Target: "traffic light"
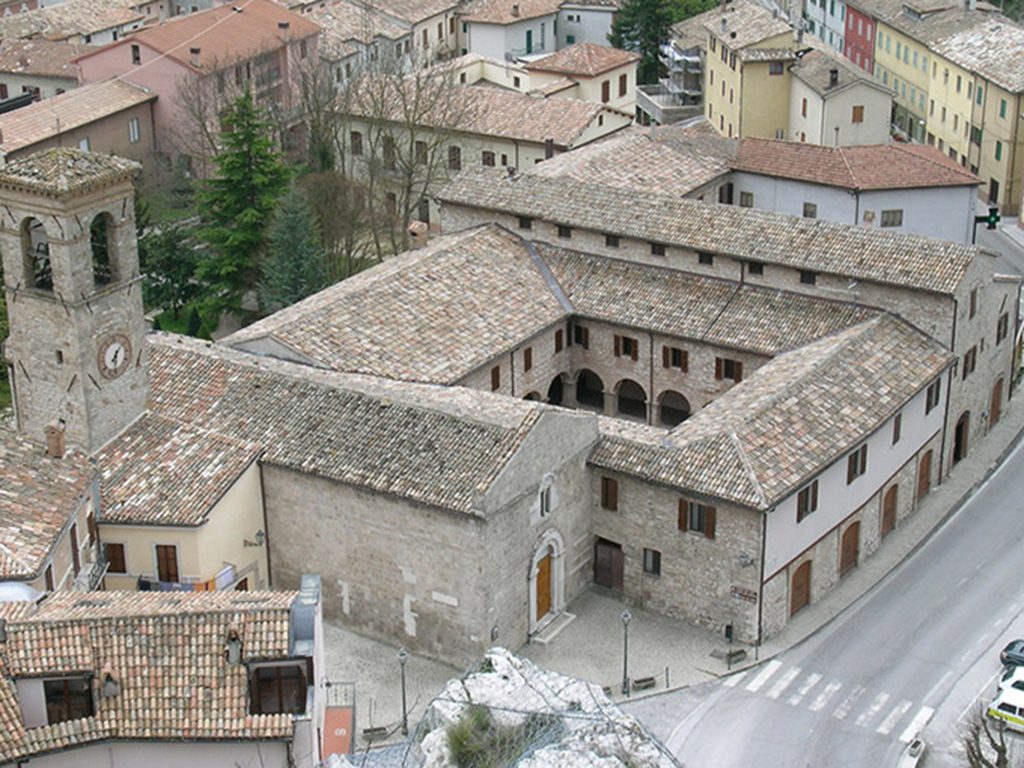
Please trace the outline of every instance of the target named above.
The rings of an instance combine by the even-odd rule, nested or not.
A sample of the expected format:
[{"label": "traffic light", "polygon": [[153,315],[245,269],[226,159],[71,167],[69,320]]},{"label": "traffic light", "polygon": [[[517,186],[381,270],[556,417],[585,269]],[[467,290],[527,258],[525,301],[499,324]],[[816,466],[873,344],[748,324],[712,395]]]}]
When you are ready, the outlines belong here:
[{"label": "traffic light", "polygon": [[987,217],[984,218],[987,225],[987,229],[993,230],[997,228],[997,225],[1001,219],[998,207],[989,207]]}]

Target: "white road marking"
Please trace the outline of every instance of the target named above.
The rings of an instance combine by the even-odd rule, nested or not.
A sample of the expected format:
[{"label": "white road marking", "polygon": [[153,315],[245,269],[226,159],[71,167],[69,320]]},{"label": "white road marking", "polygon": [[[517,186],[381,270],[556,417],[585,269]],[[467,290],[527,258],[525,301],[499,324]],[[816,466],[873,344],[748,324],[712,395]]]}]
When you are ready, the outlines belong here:
[{"label": "white road marking", "polygon": [[902,733],[899,738],[900,742],[908,743],[914,739],[921,731],[934,713],[934,708],[923,706]]},{"label": "white road marking", "polygon": [[815,673],[808,676],[802,685],[795,694],[788,699],[788,703],[793,706],[797,706],[807,693],[822,679],[822,675]]},{"label": "white road marking", "polygon": [[1000,619],[996,619],[992,624],[992,628],[997,628],[1001,626],[1004,620]]},{"label": "white road marking", "polygon": [[764,668],[760,670],[758,674],[746,685],[746,690],[750,692],[757,692],[783,665],[781,661],[773,660],[767,663]]},{"label": "white road marking", "polygon": [[964,576],[957,584],[956,587],[958,588],[962,586],[968,581],[968,577]]},{"label": "white road marking", "polygon": [[836,709],[833,713],[833,717],[840,720],[845,719],[858,699],[865,693],[866,687],[862,685],[858,685],[853,690],[846,698]]},{"label": "white road marking", "polygon": [[912,706],[912,702],[908,700],[904,700],[899,704],[893,708],[883,722],[877,727],[876,732],[883,735],[887,735]]},{"label": "white road marking", "polygon": [[875,698],[866,712],[861,713],[856,720],[856,725],[864,727],[874,717],[890,697],[888,693],[880,693]]},{"label": "white road marking", "polygon": [[795,678],[800,674],[801,670],[799,667],[792,667],[785,672],[775,683],[766,694],[769,699],[777,699]]},{"label": "white road marking", "polygon": [[724,679],[722,683],[725,687],[733,688],[747,675],[747,671],[745,670]]},{"label": "white road marking", "polygon": [[828,684],[810,705],[809,710],[817,712],[824,708],[827,703],[842,687],[842,683],[834,680]]}]

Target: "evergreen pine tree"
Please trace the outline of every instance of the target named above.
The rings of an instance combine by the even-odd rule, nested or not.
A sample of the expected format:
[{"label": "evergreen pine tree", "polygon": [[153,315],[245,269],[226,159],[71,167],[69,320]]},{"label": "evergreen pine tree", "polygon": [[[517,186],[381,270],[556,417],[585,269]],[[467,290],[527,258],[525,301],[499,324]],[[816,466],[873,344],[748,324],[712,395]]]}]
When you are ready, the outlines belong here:
[{"label": "evergreen pine tree", "polygon": [[240,313],[243,294],[259,284],[259,263],[266,225],[278,199],[287,186],[288,173],[278,154],[274,151],[267,124],[261,116],[250,93],[246,92],[228,107],[222,118],[221,151],[213,158],[218,174],[207,181],[200,194],[201,237],[209,246],[208,252],[200,257],[195,276],[209,288],[205,303],[213,314],[219,315],[223,312]]},{"label": "evergreen pine tree", "polygon": [[315,220],[304,194],[294,185],[282,198],[267,233],[267,251],[259,293],[261,310],[268,314],[296,302],[321,289],[327,284],[326,262]]},{"label": "evergreen pine tree", "polygon": [[660,46],[669,39],[673,13],[670,3],[665,0],[625,0],[616,15],[608,39],[610,44],[614,47],[639,53],[642,57],[638,65],[637,76],[638,84],[657,83],[661,72],[661,65],[659,57]]},{"label": "evergreen pine tree", "polygon": [[193,307],[189,313],[186,331],[187,336],[198,337],[201,329],[201,319],[197,308]]}]

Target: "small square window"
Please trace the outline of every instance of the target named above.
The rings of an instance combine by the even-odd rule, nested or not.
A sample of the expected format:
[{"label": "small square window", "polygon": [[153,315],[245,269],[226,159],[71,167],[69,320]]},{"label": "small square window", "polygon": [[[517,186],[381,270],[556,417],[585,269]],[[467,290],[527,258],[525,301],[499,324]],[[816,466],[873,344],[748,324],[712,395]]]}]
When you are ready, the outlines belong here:
[{"label": "small square window", "polygon": [[568,226],[564,225],[558,225],[557,229],[558,237],[564,239],[571,239],[572,235],[572,228]]},{"label": "small square window", "polygon": [[816,204],[808,202],[803,202],[803,217],[808,218],[815,219],[817,218],[818,208]]},{"label": "small square window", "polygon": [[661,573],[661,553],[657,550],[644,548],[643,563],[644,572],[650,575],[659,576]]},{"label": "small square window", "polygon": [[617,235],[609,234],[605,234],[605,240],[606,246],[616,248],[620,247],[620,237]]},{"label": "small square window", "polygon": [[752,275],[756,275],[760,276],[764,274],[764,263],[751,261],[747,263],[748,270],[748,274]]},{"label": "small square window", "polygon": [[900,227],[903,223],[903,209],[892,209],[890,210],[882,210],[881,215],[881,227]]},{"label": "small square window", "polygon": [[652,243],[650,244],[651,254],[657,256],[665,256],[666,252],[665,245],[660,243]]},{"label": "small square window", "polygon": [[713,265],[714,257],[713,259],[713,254],[706,252],[698,252],[698,264],[709,266]]},{"label": "small square window", "polygon": [[740,207],[746,207],[751,208],[754,204],[754,198],[753,193],[749,192],[740,192],[739,203]]},{"label": "small square window", "polygon": [[799,491],[797,497],[797,522],[800,522],[818,508],[818,480],[814,481]]},{"label": "small square window", "polygon": [[800,282],[803,284],[812,285],[816,285],[817,273],[812,271],[802,270],[800,272]]},{"label": "small square window", "polygon": [[528,217],[524,217],[520,216],[518,219],[518,225],[520,229],[527,230],[532,230],[532,219]]}]

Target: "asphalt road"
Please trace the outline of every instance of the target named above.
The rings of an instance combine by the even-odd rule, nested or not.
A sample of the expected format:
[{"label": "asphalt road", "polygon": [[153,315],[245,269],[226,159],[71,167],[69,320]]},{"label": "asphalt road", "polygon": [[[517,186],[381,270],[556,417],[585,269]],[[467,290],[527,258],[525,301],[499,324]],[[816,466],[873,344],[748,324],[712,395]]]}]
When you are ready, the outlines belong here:
[{"label": "asphalt road", "polygon": [[800,645],[759,666],[718,682],[660,697],[658,701],[630,710],[653,728],[688,768],[783,768],[864,766],[870,768],[897,765],[907,742],[920,733],[929,745],[928,767],[964,765],[958,739],[965,719],[994,692],[999,650],[1013,637],[1024,637],[1024,575],[1021,553],[1024,542],[1024,452],[1020,445],[988,482],[912,556],[898,567],[842,615]]}]

